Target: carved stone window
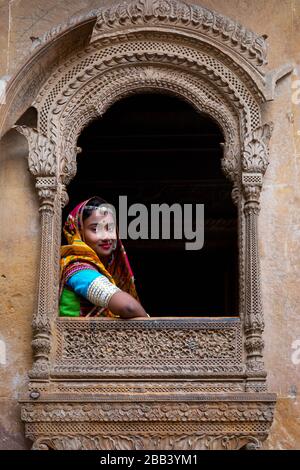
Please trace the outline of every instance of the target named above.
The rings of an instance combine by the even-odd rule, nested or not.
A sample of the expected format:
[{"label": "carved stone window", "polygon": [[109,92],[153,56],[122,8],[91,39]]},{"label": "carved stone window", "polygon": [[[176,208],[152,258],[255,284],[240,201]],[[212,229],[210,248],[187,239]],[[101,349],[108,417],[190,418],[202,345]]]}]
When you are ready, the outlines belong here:
[{"label": "carved stone window", "polygon": [[[272,421],[275,395],[267,393],[263,354],[263,312],[261,300],[257,229],[260,194],[268,161],[268,147],[272,126],[262,122],[262,108],[268,93],[263,68],[266,61],[265,40],[231,20],[204,8],[171,0],[136,0],[132,2],[98,10],[68,24],[69,29],[89,24],[93,26],[88,45],[77,51],[53,72],[32,104],[38,111],[38,129],[16,126],[29,142],[29,168],[35,179],[40,202],[42,236],[38,303],[33,322],[33,341],[34,361],[30,376],[29,396],[22,400],[22,418],[26,424],[26,433],[34,442],[34,448],[165,449],[239,448],[245,445],[256,447],[266,438]],[[58,274],[62,208],[68,200],[66,188],[76,173],[77,140],[83,128],[94,119],[103,115],[114,102],[138,92],[167,93],[179,97],[218,122],[225,138],[222,168],[232,183],[232,193],[238,211],[239,231],[239,280],[240,318],[222,319],[197,318],[176,320],[165,318],[123,322],[107,319],[58,319]],[[41,39],[41,47],[65,32],[59,28]]]}]

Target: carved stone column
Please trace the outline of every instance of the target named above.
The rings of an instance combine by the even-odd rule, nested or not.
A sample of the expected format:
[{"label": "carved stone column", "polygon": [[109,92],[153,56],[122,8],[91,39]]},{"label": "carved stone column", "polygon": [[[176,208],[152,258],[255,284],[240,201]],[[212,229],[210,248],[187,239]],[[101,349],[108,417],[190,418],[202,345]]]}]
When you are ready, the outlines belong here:
[{"label": "carved stone column", "polygon": [[52,265],[53,269],[53,306],[54,316],[56,316],[59,309],[59,291],[60,269],[60,251],[62,227],[62,209],[68,204],[69,200],[67,190],[67,186],[76,174],[77,167],[76,160],[77,153],[81,151],[80,147],[75,147],[71,145],[69,140],[63,135],[63,139],[61,139],[60,145],[56,147],[57,169],[58,173],[56,195],[55,201],[52,207],[53,219],[52,237],[53,257],[53,261]]},{"label": "carved stone column", "polygon": [[32,344],[34,356],[33,368],[29,374],[31,378],[43,379],[47,379],[49,375],[49,357],[51,346],[51,324],[50,320],[53,313],[53,244],[53,226],[54,204],[57,191],[57,182],[56,173],[57,169],[56,158],[54,151],[54,144],[35,130],[25,126],[15,126],[16,130],[25,136],[28,142],[29,150],[28,162],[30,171],[34,176],[36,180],[36,187],[40,202],[40,206],[39,211],[41,215],[41,243],[39,285],[37,307],[33,317],[33,339]]},{"label": "carved stone column", "polygon": [[[245,224],[246,237],[245,242],[246,257],[245,276],[245,316],[244,320],[246,363],[248,376],[257,377],[265,377],[266,373],[264,369],[263,353],[264,343],[262,337],[264,326],[261,292],[260,270],[258,250],[258,216],[260,209],[260,205],[259,201],[263,178],[268,165],[268,159],[269,155],[268,144],[272,130],[272,125],[265,124],[254,131],[251,135],[247,137],[245,142],[242,163],[242,183],[245,202],[244,204]],[[250,391],[257,386],[250,381],[248,388]]]}]

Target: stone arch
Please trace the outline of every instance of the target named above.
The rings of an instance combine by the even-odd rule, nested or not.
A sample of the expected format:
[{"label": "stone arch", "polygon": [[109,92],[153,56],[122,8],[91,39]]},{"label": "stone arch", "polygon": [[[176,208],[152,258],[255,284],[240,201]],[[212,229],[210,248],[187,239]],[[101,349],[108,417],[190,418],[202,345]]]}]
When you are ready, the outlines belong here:
[{"label": "stone arch", "polygon": [[[54,379],[74,380],[90,376],[101,382],[104,373],[109,377],[130,377],[136,380],[148,377],[164,378],[169,377],[206,377],[206,384],[198,384],[197,393],[210,390],[224,392],[262,392],[265,405],[261,405],[259,396],[254,400],[259,409],[271,409],[274,398],[263,394],[266,390],[262,335],[264,324],[261,298],[257,230],[260,191],[268,162],[268,144],[272,129],[271,124],[262,124],[261,109],[268,93],[263,72],[266,57],[265,40],[225,17],[201,7],[173,0],[136,0],[97,10],[72,24],[71,28],[89,24],[91,34],[85,45],[56,67],[40,89],[31,104],[38,110],[38,129],[17,125],[16,129],[27,138],[29,145],[29,167],[36,180],[36,186],[41,203],[42,240],[38,304],[33,321],[34,337],[33,341],[34,363],[30,375],[33,382],[32,399],[37,398],[41,392],[50,394],[59,391]],[[205,112],[218,122],[224,133],[224,152],[222,168],[233,184],[233,198],[238,207],[239,222],[240,292],[240,308],[241,320],[231,323],[177,320],[173,325],[166,320],[161,320],[162,335],[177,335],[180,328],[197,341],[201,337],[208,341],[211,330],[215,329],[216,344],[211,344],[212,358],[204,359],[200,352],[193,353],[195,362],[186,360],[183,366],[176,355],[167,365],[161,359],[144,367],[129,357],[127,365],[109,366],[99,349],[97,358],[103,366],[93,364],[84,346],[76,365],[72,362],[72,338],[82,334],[88,342],[90,333],[88,325],[57,320],[58,266],[61,224],[61,208],[67,201],[66,187],[76,172],[77,139],[82,129],[93,119],[102,115],[112,103],[138,90],[159,91],[176,95],[192,104],[198,111]],[[94,324],[95,335],[105,331],[107,345],[111,343],[115,334],[124,337],[117,324]],[[155,334],[157,326],[150,321],[143,325],[128,324],[125,335]],[[41,39],[38,47],[42,48],[61,36],[64,29],[59,27]],[[247,427],[246,437],[237,437],[237,447],[252,442],[257,432]],[[59,389],[76,395],[79,390],[66,384]],[[265,438],[270,421],[266,414],[264,431],[259,438]],[[22,411],[25,421],[29,419],[31,404]],[[169,397],[179,389],[165,386]],[[157,393],[155,386],[148,386],[146,394]],[[137,419],[132,408],[127,417],[133,421]],[[97,411],[106,421],[105,412],[101,407]],[[88,384],[80,393],[88,393],[91,388]],[[250,399],[245,396],[235,400],[245,402]],[[102,446],[96,442],[83,445]],[[113,392],[121,391],[116,385]],[[174,441],[173,449],[180,444]],[[124,346],[125,337],[119,341]],[[125,387],[125,392],[133,390]]]},{"label": "stone arch", "polygon": [[[82,130],[91,120],[103,115],[112,104],[122,98],[140,91],[157,91],[177,96],[192,105],[197,111],[206,113],[218,123],[223,132],[226,145],[226,150],[223,161],[223,167],[232,181],[236,179],[234,175],[240,172],[239,168],[240,142],[239,136],[238,117],[236,111],[231,104],[225,101],[215,89],[209,88],[202,82],[191,75],[175,70],[170,70],[160,67],[144,65],[136,65],[129,68],[125,67],[120,70],[110,72],[88,83],[80,91],[66,106],[61,112],[54,110],[58,113],[52,123],[52,133],[58,132],[60,142],[68,142],[69,148],[74,150],[78,138]],[[74,168],[76,154],[70,156]],[[66,157],[63,164],[67,167],[68,163]],[[69,155],[65,148],[62,154]],[[66,173],[62,166],[62,173]]]}]

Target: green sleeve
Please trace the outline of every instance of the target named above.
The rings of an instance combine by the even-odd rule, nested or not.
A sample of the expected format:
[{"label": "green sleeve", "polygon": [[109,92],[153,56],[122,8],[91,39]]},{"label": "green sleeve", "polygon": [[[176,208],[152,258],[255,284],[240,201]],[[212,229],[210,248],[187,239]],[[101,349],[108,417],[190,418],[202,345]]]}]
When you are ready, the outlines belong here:
[{"label": "green sleeve", "polygon": [[80,301],[78,296],[74,291],[64,288],[60,299],[60,307],[59,312],[60,316],[67,316],[76,317],[80,316]]}]

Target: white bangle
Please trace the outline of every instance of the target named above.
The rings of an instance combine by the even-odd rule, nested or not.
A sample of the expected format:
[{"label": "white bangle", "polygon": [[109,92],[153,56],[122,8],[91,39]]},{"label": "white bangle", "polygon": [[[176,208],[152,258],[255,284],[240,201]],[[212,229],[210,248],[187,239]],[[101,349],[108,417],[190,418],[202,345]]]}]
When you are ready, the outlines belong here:
[{"label": "white bangle", "polygon": [[87,292],[87,297],[89,301],[93,304],[97,306],[103,307],[107,307],[110,300],[113,295],[117,292],[122,291],[118,287],[111,283],[104,275],[101,275],[95,279],[90,285]]}]

